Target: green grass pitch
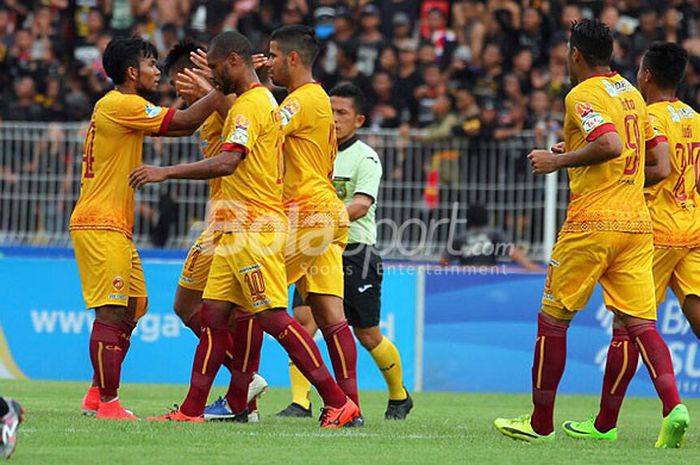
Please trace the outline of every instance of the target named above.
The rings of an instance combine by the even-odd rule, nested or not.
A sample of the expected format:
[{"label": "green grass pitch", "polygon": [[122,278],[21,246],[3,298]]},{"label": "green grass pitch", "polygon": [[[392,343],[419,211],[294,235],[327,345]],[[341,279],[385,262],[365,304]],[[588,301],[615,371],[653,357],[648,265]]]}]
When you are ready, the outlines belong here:
[{"label": "green grass pitch", "polygon": [[[382,420],[386,401],[384,392],[361,392],[361,398],[367,423],[362,429],[321,430],[315,420],[276,419],[273,414],[288,403],[288,390],[273,389],[260,400],[262,424],[188,424],[100,421],[80,416],[79,406],[85,383],[25,381],[3,381],[0,385],[0,394],[16,397],[28,411],[20,432],[17,451],[11,460],[15,464],[110,464],[207,464],[456,464],[481,463],[526,464],[659,464],[700,463],[699,436],[692,423],[686,445],[681,450],[657,450],[653,448],[660,420],[660,403],[655,399],[629,398],[623,407],[619,440],[615,443],[593,443],[576,441],[565,436],[557,425],[557,443],[549,446],[534,446],[504,438],[492,427],[494,416],[516,416],[530,409],[529,395],[419,393],[414,396],[416,407],[406,422],[389,422]],[[166,412],[169,405],[183,400],[187,386],[127,384],[120,391],[124,405],[143,417]],[[562,396],[558,401],[557,424],[568,418],[583,418],[596,410],[597,398],[590,396]],[[690,400],[688,404],[691,414],[700,418],[700,400]],[[314,409],[320,406],[319,399],[314,398]]]}]

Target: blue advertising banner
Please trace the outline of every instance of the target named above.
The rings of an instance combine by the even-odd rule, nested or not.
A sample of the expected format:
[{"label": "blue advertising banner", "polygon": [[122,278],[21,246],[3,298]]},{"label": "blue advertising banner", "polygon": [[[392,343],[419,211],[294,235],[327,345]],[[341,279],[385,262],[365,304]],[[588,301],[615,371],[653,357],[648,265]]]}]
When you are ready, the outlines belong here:
[{"label": "blue advertising banner", "polygon": [[[531,369],[536,332],[536,315],[539,310],[545,274],[432,274],[428,272],[425,277],[424,390],[489,392],[530,393],[531,384]],[[568,333],[567,365],[559,392],[599,394],[602,382],[603,368],[611,333],[612,314],[603,306],[602,293],[598,286],[585,310],[574,319]],[[657,325],[671,352],[681,395],[694,397],[700,395],[700,358],[698,354],[698,341],[692,332],[673,293],[669,291],[667,300],[660,306]],[[628,391],[632,395],[655,396],[655,392],[642,361]]]},{"label": "blue advertising banner", "polygon": [[[85,311],[76,262],[64,254],[63,258],[29,258],[15,256],[0,258],[0,280],[3,284],[3,298],[0,302],[0,378],[26,377],[32,379],[73,380],[90,380],[92,375],[87,349],[94,313]],[[149,383],[188,383],[197,340],[189,329],[184,327],[171,309],[182,260],[144,259],[144,268],[149,295],[149,313],[140,320],[132,339],[132,345],[122,371],[123,381]],[[407,385],[412,388],[414,384],[416,276],[412,275],[394,275],[388,266],[383,290],[381,330],[399,347],[404,359],[404,371]],[[266,335],[260,372],[272,386],[289,386],[287,356],[275,340]],[[367,352],[358,345],[358,378],[361,389],[385,389],[383,378]],[[228,376],[223,368],[217,382],[228,384]],[[324,340],[318,336],[319,346],[328,363]]]}]

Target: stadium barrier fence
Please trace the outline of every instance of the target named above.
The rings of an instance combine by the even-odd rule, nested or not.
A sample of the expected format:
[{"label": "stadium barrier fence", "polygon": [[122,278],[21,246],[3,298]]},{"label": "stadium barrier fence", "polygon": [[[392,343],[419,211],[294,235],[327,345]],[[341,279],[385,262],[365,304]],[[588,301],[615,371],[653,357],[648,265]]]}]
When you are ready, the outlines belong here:
[{"label": "stadium barrier fence", "polygon": [[[435,259],[447,245],[455,226],[463,224],[468,205],[476,203],[484,205],[490,213],[492,226],[502,230],[533,259],[546,260],[558,226],[563,222],[567,199],[566,176],[534,177],[526,157],[531,149],[549,146],[552,140],[527,131],[509,139],[497,141],[481,141],[455,137],[435,140],[422,131],[405,136],[393,130],[361,130],[360,137],[377,151],[383,163],[384,174],[378,202],[378,247],[387,258]],[[82,145],[87,123],[38,123],[0,122],[0,244],[69,246],[68,222],[79,193],[82,157]],[[136,194],[135,223],[135,241],[139,247],[187,248],[203,228],[207,210],[208,184],[200,181],[170,181],[159,185],[148,186]],[[194,161],[202,155],[197,135],[180,138],[145,138],[143,163],[162,165]]]}]

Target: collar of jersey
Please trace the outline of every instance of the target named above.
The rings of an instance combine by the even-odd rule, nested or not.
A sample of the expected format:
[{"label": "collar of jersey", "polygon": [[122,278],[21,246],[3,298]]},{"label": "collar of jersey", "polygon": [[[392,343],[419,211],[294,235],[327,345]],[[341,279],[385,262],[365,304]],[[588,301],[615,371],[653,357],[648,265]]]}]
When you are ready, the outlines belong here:
[{"label": "collar of jersey", "polygon": [[353,135],[350,139],[341,144],[339,144],[338,149],[340,151],[344,151],[355,143],[359,141],[359,139],[357,135]]}]

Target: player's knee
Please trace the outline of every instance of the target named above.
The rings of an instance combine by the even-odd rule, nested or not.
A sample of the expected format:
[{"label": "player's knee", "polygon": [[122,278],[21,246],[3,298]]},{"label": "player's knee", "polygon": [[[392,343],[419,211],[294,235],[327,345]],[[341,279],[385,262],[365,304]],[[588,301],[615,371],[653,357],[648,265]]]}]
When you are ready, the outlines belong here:
[{"label": "player's knee", "polygon": [[362,346],[364,348],[368,351],[371,351],[379,345],[383,339],[383,336],[377,326],[372,328],[365,329],[359,328],[354,328],[354,333],[356,337]]},{"label": "player's knee", "polygon": [[227,309],[222,308],[214,304],[209,304],[205,303],[202,307],[201,318],[203,326],[219,329],[227,329],[229,326],[230,317],[231,312]]},{"label": "player's knee", "polygon": [[543,305],[541,309],[540,314],[548,323],[554,324],[560,326],[568,327],[571,321],[575,315],[575,312],[568,311],[567,309],[548,305]]},{"label": "player's knee", "polygon": [[700,297],[695,295],[688,295],[685,299],[683,303],[683,311],[687,319],[692,330],[696,337],[700,339]]}]

